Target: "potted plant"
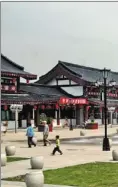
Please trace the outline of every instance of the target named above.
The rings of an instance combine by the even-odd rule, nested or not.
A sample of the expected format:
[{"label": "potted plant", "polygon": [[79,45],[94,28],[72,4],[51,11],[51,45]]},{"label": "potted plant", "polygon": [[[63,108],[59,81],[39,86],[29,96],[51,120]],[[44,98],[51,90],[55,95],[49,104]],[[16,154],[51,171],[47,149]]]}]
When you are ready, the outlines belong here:
[{"label": "potted plant", "polygon": [[47,117],[46,114],[42,113],[39,117],[38,131],[41,132],[45,131],[44,130],[44,125],[42,123],[43,121],[47,121]]},{"label": "potted plant", "polygon": [[92,115],[91,118],[90,122],[86,124],[86,129],[98,129],[98,123],[96,122],[95,121],[94,117]]}]

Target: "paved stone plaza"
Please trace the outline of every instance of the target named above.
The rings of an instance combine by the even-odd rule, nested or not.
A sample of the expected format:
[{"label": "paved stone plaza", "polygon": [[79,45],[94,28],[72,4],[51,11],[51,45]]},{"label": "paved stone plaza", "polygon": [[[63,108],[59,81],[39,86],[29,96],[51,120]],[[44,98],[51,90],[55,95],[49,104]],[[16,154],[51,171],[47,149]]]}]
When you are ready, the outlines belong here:
[{"label": "paved stone plaza", "polygon": [[[43,142],[38,142],[37,147],[32,147],[30,150],[27,146],[27,142],[25,141],[21,141],[20,143],[20,140],[26,140],[25,132],[19,132],[16,134],[9,132],[4,136],[2,136],[3,144],[2,142],[1,148],[1,152],[4,153],[5,147],[7,145],[15,145],[16,147],[16,155],[14,156],[23,157],[27,157],[29,158],[33,156],[44,156],[44,170],[49,169],[59,168],[73,165],[99,161],[108,162],[112,162],[112,156],[111,152],[113,148],[118,150],[118,146],[117,145],[112,147],[111,151],[107,152],[103,152],[102,150],[102,146],[101,145],[97,146],[77,145],[61,144],[61,148],[64,154],[59,156],[58,152],[54,157],[50,155],[55,144],[51,144],[51,146],[44,147],[42,143]],[[6,167],[2,167],[1,172],[1,178],[11,177],[21,175],[31,171],[30,166],[30,161],[28,160],[22,160],[24,161],[20,161],[9,163],[8,162]],[[54,139],[56,134],[59,134],[61,138],[70,138],[79,137],[80,135],[80,129],[76,129],[70,132],[67,128],[62,130],[56,130],[50,134],[49,139]],[[102,127],[98,129],[100,130],[83,130],[86,131],[86,135],[87,137],[94,136],[102,136],[104,133],[104,128]],[[23,183],[15,184],[17,183],[6,182],[2,181],[2,187],[22,187],[26,185]],[[110,128],[109,126],[108,131],[108,135],[116,133],[116,128],[118,128],[117,126]],[[42,139],[42,134],[37,132],[36,134],[37,138]],[[18,141],[14,142],[12,142],[16,140]]]}]

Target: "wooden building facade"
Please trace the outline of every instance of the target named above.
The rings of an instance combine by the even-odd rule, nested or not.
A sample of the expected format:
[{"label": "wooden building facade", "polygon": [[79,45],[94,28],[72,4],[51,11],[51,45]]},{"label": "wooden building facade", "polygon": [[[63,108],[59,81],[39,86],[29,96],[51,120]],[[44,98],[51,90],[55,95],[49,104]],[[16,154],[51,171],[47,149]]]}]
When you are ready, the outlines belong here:
[{"label": "wooden building facade", "polygon": [[[29,80],[33,80],[37,79],[37,76],[33,74],[24,71],[24,67],[18,65],[10,60],[6,56],[1,55],[1,121],[5,121],[8,120],[11,129],[14,125],[15,114],[10,111],[10,104],[23,104],[23,110],[19,113],[18,120],[18,127],[27,127],[27,122],[30,118],[37,126],[39,123],[39,117],[41,113],[45,113],[49,117],[54,117],[54,125],[63,125],[65,118],[67,118],[72,121],[73,125],[80,125],[92,116],[97,120],[99,124],[103,124],[104,119],[104,115],[103,110],[104,104],[102,99],[102,95],[103,91],[100,87],[96,87],[94,83],[98,80],[102,79],[101,71],[98,69],[87,67],[69,63],[59,61],[59,63],[51,70],[46,74],[40,77],[39,80],[34,83],[30,84]],[[110,79],[114,79],[116,81],[116,85],[114,89],[109,89],[107,95],[108,107],[115,107],[112,118],[112,124],[118,124],[118,76],[118,72],[111,72]],[[20,77],[26,78],[26,83],[20,83]],[[109,123],[111,123],[110,113],[108,112]]]}]

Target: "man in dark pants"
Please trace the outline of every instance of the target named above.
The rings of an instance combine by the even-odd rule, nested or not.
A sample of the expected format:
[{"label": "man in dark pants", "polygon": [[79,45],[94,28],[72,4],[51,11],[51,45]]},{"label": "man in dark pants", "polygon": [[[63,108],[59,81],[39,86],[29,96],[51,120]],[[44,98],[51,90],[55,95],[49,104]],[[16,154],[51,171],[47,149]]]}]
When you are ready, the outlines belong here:
[{"label": "man in dark pants", "polygon": [[26,135],[28,138],[28,145],[30,149],[32,144],[33,145],[36,146],[36,145],[32,140],[32,139],[34,136],[34,131],[31,125],[31,123],[28,123],[28,126]]},{"label": "man in dark pants", "polygon": [[56,146],[53,150],[52,155],[56,155],[55,154],[57,150],[60,154],[61,156],[63,154],[61,150],[60,149],[60,140],[58,134],[56,137]]},{"label": "man in dark pants", "polygon": [[48,139],[49,131],[49,127],[46,121],[43,121],[44,128],[43,137],[44,146],[48,146],[47,145],[48,142],[50,146],[51,144],[51,143]]}]

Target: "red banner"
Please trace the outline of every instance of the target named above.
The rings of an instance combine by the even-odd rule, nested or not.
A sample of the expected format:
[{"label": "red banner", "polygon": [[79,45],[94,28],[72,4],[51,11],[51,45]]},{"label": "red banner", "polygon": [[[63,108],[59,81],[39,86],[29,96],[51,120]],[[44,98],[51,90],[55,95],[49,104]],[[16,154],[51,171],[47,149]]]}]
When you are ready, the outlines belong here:
[{"label": "red banner", "polygon": [[62,97],[61,99],[60,97],[59,104],[63,105],[68,104],[74,104],[72,105],[80,104],[81,105],[88,104],[88,103],[87,99],[83,98],[66,98]]}]

